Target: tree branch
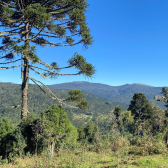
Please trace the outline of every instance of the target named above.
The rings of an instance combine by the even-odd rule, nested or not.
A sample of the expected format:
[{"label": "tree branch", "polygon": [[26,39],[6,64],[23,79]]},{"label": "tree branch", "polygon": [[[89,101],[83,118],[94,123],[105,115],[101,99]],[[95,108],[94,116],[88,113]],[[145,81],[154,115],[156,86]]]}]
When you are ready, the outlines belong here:
[{"label": "tree branch", "polygon": [[11,62],[0,63],[1,64],[7,64],[16,62],[22,59],[17,59],[19,60],[9,61]]},{"label": "tree branch", "polygon": [[30,69],[31,69],[37,73],[44,78],[48,78],[52,76],[46,77],[31,67],[37,68],[41,70],[47,71],[47,72],[51,73],[51,75],[65,76],[74,75],[78,75],[82,73],[80,72],[73,74],[62,74],[52,71],[41,68],[36,66],[30,65],[29,64]]},{"label": "tree branch", "polygon": [[[62,101],[65,101],[65,99],[60,99],[56,96],[55,95],[48,87],[41,82],[29,76],[28,78],[32,80],[39,88],[51,98],[54,100],[56,100],[62,105],[66,106],[67,107],[74,108],[78,109],[78,107],[72,106],[65,103]],[[42,84],[48,91],[51,95],[48,94],[38,83]]]},{"label": "tree branch", "polygon": [[0,67],[0,70],[4,70],[14,68],[22,66],[20,65],[16,65],[18,66],[6,67]]}]

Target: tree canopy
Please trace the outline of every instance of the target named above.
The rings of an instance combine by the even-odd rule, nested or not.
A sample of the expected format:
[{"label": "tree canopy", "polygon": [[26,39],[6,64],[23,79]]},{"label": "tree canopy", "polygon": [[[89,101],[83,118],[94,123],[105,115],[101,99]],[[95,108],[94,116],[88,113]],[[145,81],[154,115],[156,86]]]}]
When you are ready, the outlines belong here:
[{"label": "tree canopy", "polygon": [[143,120],[144,119],[150,118],[153,113],[152,107],[151,106],[143,93],[135,93],[131,101],[129,106],[128,111],[130,110],[132,113],[133,116],[134,114],[134,118],[135,120],[139,119]]},{"label": "tree canopy", "polygon": [[[90,31],[87,25],[86,20],[85,14],[88,4],[86,0],[47,0],[43,1],[39,0],[17,0],[19,1],[11,0],[5,0],[0,2],[0,27],[4,30],[0,32],[0,36],[2,40],[2,44],[0,47],[0,51],[2,54],[0,58],[2,61],[0,64],[18,63],[18,65],[11,66],[5,67],[7,66],[0,67],[0,70],[10,69],[13,68],[21,67],[22,85],[22,108],[21,117],[23,118],[27,116],[28,112],[28,83],[30,79],[42,89],[46,93],[52,98],[58,101],[62,104],[66,104],[62,101],[65,101],[59,99],[54,95],[51,92],[47,87],[41,88],[43,84],[39,81],[29,76],[30,69],[39,75],[44,78],[54,78],[58,76],[69,75],[78,75],[82,74],[87,76],[91,78],[95,71],[93,66],[84,59],[80,54],[76,53],[74,55],[71,59],[68,60],[68,65],[65,67],[59,67],[56,61],[50,65],[39,58],[41,57],[36,54],[36,46],[60,47],[67,46],[73,46],[82,43],[86,49],[92,42],[92,38],[90,34]],[[72,68],[72,67],[76,68],[77,72],[73,74],[63,74],[58,71],[63,69]],[[79,102],[83,105],[78,107],[83,107],[87,102]]]}]

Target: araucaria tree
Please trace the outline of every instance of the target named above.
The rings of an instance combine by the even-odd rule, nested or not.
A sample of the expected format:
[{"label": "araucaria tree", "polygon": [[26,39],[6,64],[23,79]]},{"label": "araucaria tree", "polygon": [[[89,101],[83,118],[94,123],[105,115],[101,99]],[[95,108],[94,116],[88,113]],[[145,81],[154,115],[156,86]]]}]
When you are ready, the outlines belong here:
[{"label": "araucaria tree", "polygon": [[[87,49],[87,46],[92,44],[92,39],[89,28],[88,29],[85,16],[85,12],[88,5],[87,0],[16,0],[2,0],[0,3],[0,25],[1,29],[0,34],[2,44],[0,47],[1,54],[0,59],[2,60],[0,64],[6,64],[15,63],[21,61],[18,65],[0,67],[0,70],[3,70],[12,68],[21,67],[22,81],[22,105],[21,118],[25,118],[28,113],[28,83],[30,79],[35,83],[42,89],[41,82],[29,76],[29,70],[31,70],[38,74],[44,78],[52,78],[57,76],[66,75],[78,75],[82,74],[91,77],[94,73],[94,68],[91,64],[87,63],[85,59],[80,55],[76,53],[74,55],[70,60],[69,58],[67,67],[58,67],[56,62],[54,62],[50,65],[40,59],[40,58],[36,53],[36,45],[53,47],[66,46],[73,46],[82,43]],[[85,108],[87,102],[83,100],[80,96],[81,94],[79,90],[74,92],[70,92],[72,98],[69,97],[68,100],[76,100],[79,107]],[[65,68],[70,68],[74,66],[77,70],[77,73],[73,74],[61,74],[59,71]],[[64,104],[64,100],[59,99],[49,91],[51,97],[57,100],[62,104]],[[40,66],[43,64],[44,68]]]},{"label": "araucaria tree", "polygon": [[144,120],[151,117],[153,113],[153,111],[148,101],[143,93],[135,93],[131,101],[129,106],[128,111],[130,110],[132,114],[133,115],[135,120]]}]

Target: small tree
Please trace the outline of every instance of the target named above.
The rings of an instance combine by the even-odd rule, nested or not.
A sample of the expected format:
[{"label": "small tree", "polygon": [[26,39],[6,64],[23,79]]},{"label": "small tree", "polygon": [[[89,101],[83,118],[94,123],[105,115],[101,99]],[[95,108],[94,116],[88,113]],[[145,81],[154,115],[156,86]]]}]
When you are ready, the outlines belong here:
[{"label": "small tree", "polygon": [[88,141],[88,142],[92,143],[96,141],[96,133],[98,133],[98,129],[97,126],[94,125],[92,121],[91,123],[87,125],[84,129],[85,133],[85,137]]},{"label": "small tree", "polygon": [[98,130],[97,125],[96,127],[92,121],[90,124],[89,124],[85,127],[79,127],[77,131],[78,131],[78,141],[83,141],[83,139],[86,143],[86,141],[90,143],[94,143],[96,140],[96,135],[98,132]]},{"label": "small tree", "polygon": [[[113,112],[115,116],[115,119],[112,123],[112,127],[114,127],[114,129],[117,129],[123,137],[124,131],[123,118],[122,114],[122,110],[120,106],[117,107],[116,106]],[[116,128],[115,126],[116,124]]]},{"label": "small tree", "polygon": [[143,93],[135,93],[132,100],[131,100],[128,110],[130,110],[133,116],[134,116],[135,126],[137,133],[142,135],[143,134],[143,130],[146,129],[145,127],[147,120],[151,118],[154,112],[152,106],[151,106]]},{"label": "small tree", "polygon": [[134,119],[137,120],[139,120],[137,119],[141,120],[145,119],[151,116],[152,115],[152,111],[150,111],[151,109],[149,104],[148,101],[143,93],[135,93],[131,101],[129,106],[128,111],[130,110],[132,113],[133,116],[134,114]]},{"label": "small tree", "polygon": [[167,130],[168,124],[168,88],[167,87],[163,87],[162,90],[161,94],[163,95],[161,96],[155,96],[154,98],[158,101],[165,102],[165,108],[166,106],[165,115],[165,120],[164,121],[165,125],[166,139],[166,144],[168,144],[168,128]]},{"label": "small tree", "polygon": [[134,132],[134,118],[131,113],[131,111],[123,111],[123,118],[122,119],[124,127],[124,131],[132,133]]},{"label": "small tree", "polygon": [[14,130],[14,126],[13,126],[12,122],[4,118],[3,118],[0,123],[0,156],[4,157],[3,158],[3,159],[7,159],[9,158],[9,154],[13,149],[12,142],[13,144],[13,139],[11,137],[13,136],[11,136]]},{"label": "small tree", "polygon": [[[0,27],[5,29],[0,31],[0,37],[2,40],[2,46],[0,46],[0,51],[2,55],[0,59],[3,60],[0,64],[8,64],[17,62],[21,62],[17,65],[6,67],[0,67],[0,70],[2,70],[14,68],[21,67],[22,85],[22,103],[21,118],[25,118],[28,113],[28,83],[30,79],[36,84],[45,92],[47,91],[41,87],[42,83],[34,78],[30,77],[29,73],[30,69],[39,75],[44,78],[53,78],[58,76],[69,75],[78,75],[82,74],[88,77],[92,77],[94,73],[94,68],[91,64],[87,63],[85,59],[80,55],[76,53],[74,55],[71,59],[68,60],[68,65],[65,67],[59,67],[55,61],[50,65],[40,59],[40,57],[36,55],[36,45],[43,46],[53,47],[66,46],[73,46],[82,43],[86,49],[87,46],[92,44],[92,39],[89,28],[87,26],[85,15],[86,9],[88,5],[87,0],[44,0],[5,0],[0,2]],[[77,73],[71,74],[63,74],[58,71],[65,69],[73,67],[77,69]],[[65,105],[64,101],[55,96],[47,87],[45,87],[49,92],[49,96],[54,99]],[[79,102],[83,105],[87,103]],[[16,58],[16,54],[17,54],[19,58]]]},{"label": "small tree", "polygon": [[39,122],[41,123],[40,125],[42,128],[43,145],[45,148],[46,144],[48,149],[49,149],[49,156],[52,157],[53,155],[54,149],[56,144],[63,143],[67,144],[71,143],[71,145],[74,145],[76,143],[77,137],[77,131],[75,127],[71,124],[68,118],[68,116],[64,109],[62,107],[55,105],[53,105],[47,110],[41,113],[41,118],[40,116]]},{"label": "small tree", "polygon": [[157,95],[153,98],[158,101],[165,102],[165,108],[166,106],[165,114],[167,118],[168,116],[168,87],[163,87],[162,90],[161,94],[163,95],[161,96],[157,96]]}]

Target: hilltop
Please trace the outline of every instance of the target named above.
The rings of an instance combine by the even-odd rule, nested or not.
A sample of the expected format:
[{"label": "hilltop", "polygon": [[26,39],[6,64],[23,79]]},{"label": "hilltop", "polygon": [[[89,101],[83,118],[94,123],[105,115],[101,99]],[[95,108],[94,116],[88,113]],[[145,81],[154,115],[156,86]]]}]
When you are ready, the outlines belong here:
[{"label": "hilltop", "polygon": [[162,108],[164,108],[164,103],[155,101],[154,98],[155,95],[160,95],[161,90],[162,92],[162,87],[157,87],[151,86],[144,84],[139,83],[127,84],[119,86],[112,86],[104,84],[99,83],[83,82],[68,82],[70,83],[65,83],[52,85],[48,85],[48,87],[55,89],[80,89],[84,92],[93,94],[100,97],[113,101],[124,104],[129,105],[130,102],[135,92],[136,93],[144,93],[146,97],[149,101],[158,105]]}]

